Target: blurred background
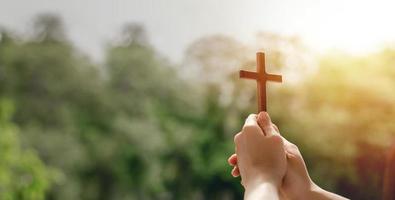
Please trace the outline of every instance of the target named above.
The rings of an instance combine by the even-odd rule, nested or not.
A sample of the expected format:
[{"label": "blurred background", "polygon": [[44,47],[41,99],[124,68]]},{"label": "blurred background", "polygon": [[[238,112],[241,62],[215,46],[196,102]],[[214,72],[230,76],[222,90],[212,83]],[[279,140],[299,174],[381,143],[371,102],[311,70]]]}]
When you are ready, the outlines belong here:
[{"label": "blurred background", "polygon": [[240,129],[246,116],[256,110],[256,82],[238,79],[238,69],[255,70],[255,52],[260,50],[265,52],[269,72],[283,75],[283,84],[269,83],[268,110],[283,135],[298,146],[304,156],[312,179],[323,188],[353,199],[369,200],[381,198],[385,153],[395,138],[395,33],[393,5],[391,1],[360,1],[224,0],[144,0],[83,1],[75,0],[0,0],[0,199],[64,200],[77,199],[89,200],[170,199],[242,199],[243,192],[239,179],[231,177],[227,159],[234,151],[233,137]]}]

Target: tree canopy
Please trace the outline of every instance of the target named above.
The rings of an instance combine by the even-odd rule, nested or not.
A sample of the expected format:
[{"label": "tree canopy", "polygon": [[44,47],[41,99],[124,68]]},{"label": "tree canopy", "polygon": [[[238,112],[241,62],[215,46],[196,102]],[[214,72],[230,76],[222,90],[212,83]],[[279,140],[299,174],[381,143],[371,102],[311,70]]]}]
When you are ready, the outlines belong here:
[{"label": "tree canopy", "polygon": [[358,57],[336,52],[315,58],[315,63],[305,57],[310,53],[298,38],[266,33],[258,33],[256,46],[244,44],[230,37],[219,35],[207,36],[194,41],[186,51],[184,62],[177,64],[171,63],[152,47],[142,25],[133,23],[127,24],[116,40],[105,48],[105,62],[97,64],[92,61],[69,41],[62,20],[54,15],[46,14],[38,16],[30,35],[26,36],[1,30],[0,46],[0,199],[226,199],[242,199],[242,189],[239,180],[232,178],[226,159],[234,151],[233,136],[239,131],[245,117],[256,109],[254,82],[239,81],[237,75],[239,68],[254,66],[254,54],[256,50],[265,50],[269,56],[267,60],[270,72],[283,72],[286,83],[282,85],[271,85],[269,91],[269,112],[283,135],[298,145],[304,156],[314,181],[325,188],[353,199],[378,199],[381,194],[381,183],[384,151],[393,141],[395,126],[391,121],[395,116],[395,68],[395,50],[386,48],[379,52]]}]

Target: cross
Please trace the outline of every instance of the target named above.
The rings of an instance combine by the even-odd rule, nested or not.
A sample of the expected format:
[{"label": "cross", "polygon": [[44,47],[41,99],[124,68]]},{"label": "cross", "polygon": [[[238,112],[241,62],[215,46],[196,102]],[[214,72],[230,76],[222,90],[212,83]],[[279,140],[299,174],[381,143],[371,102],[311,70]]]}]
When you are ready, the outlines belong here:
[{"label": "cross", "polygon": [[266,81],[282,82],[282,76],[280,75],[268,74],[265,70],[265,54],[262,52],[257,52],[256,55],[257,68],[257,72],[246,71],[244,70],[240,70],[240,78],[253,79],[257,80],[257,89],[258,109],[258,113],[262,111],[266,111],[267,110],[266,99]]}]

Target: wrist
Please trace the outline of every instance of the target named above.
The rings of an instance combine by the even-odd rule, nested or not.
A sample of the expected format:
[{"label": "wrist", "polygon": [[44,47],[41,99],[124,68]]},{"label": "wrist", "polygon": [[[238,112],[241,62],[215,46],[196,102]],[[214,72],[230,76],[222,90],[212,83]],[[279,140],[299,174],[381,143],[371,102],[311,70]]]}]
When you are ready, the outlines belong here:
[{"label": "wrist", "polygon": [[321,194],[325,191],[322,189],[317,185],[313,183],[312,183],[310,188],[309,189],[305,194],[305,198],[311,198],[315,197],[320,194]]},{"label": "wrist", "polygon": [[[259,181],[261,182],[258,182],[245,188],[245,192],[244,197],[245,200],[254,199],[268,199],[268,198],[268,197],[272,197],[274,198],[270,198],[269,199],[276,199],[274,197],[279,197],[279,189],[277,185],[275,183],[271,182],[263,181]],[[266,198],[262,198],[264,195]]]},{"label": "wrist", "polygon": [[325,200],[329,200],[333,199],[340,200],[344,200],[348,199],[334,193],[332,193],[323,189],[318,186],[314,184],[314,186],[310,191],[306,199],[310,199]]},{"label": "wrist", "polygon": [[307,184],[302,184],[306,186],[299,187],[299,188],[296,193],[296,191],[285,193],[286,195],[289,200],[297,200],[314,199],[318,194],[322,193],[322,189],[313,182],[311,181]]},{"label": "wrist", "polygon": [[[264,185],[266,186],[270,185],[276,187],[276,188],[280,188],[282,180],[278,178],[264,174],[257,172],[259,173],[253,173],[249,174],[248,179],[244,179],[243,186],[244,184],[245,190],[246,190],[254,188],[258,186]],[[252,169],[251,171],[253,172]]]},{"label": "wrist", "polygon": [[296,199],[296,200],[313,199],[319,200],[320,199],[332,199],[330,198],[325,198],[328,196],[328,192],[325,190],[321,188],[317,185],[315,183],[311,183],[311,184],[307,191],[303,192],[302,196],[299,196],[301,197]]}]

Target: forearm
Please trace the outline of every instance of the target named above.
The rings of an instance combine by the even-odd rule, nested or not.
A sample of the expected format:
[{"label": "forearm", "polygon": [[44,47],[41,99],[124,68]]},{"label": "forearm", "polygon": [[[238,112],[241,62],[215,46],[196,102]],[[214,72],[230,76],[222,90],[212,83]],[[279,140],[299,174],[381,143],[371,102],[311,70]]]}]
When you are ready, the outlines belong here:
[{"label": "forearm", "polygon": [[263,200],[261,199],[270,200],[279,200],[279,191],[276,185],[268,182],[263,182],[251,187],[246,189],[244,196],[244,200]]},{"label": "forearm", "polygon": [[341,196],[327,191],[320,188],[321,187],[315,186],[309,191],[306,197],[306,199],[324,200],[347,200],[347,198]]}]

